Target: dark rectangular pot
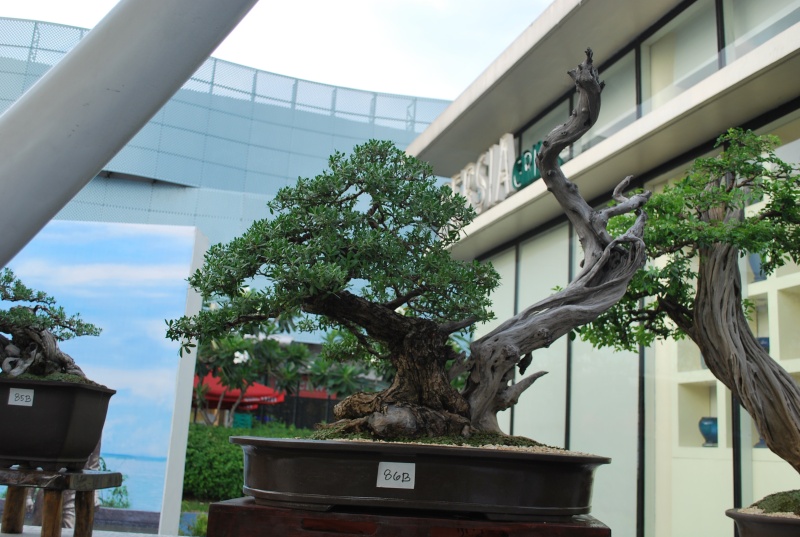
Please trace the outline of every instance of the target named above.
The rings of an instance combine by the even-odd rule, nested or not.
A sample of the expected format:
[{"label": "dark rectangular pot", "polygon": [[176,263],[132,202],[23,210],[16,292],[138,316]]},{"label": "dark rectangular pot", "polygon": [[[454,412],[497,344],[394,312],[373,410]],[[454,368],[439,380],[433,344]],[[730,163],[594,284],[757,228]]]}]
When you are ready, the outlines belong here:
[{"label": "dark rectangular pot", "polygon": [[70,470],[81,469],[101,438],[110,398],[116,391],[97,385],[44,381],[0,378],[0,466],[7,467],[14,465],[51,470],[66,468]]},{"label": "dark rectangular pot", "polygon": [[324,510],[334,506],[385,507],[491,514],[496,518],[506,516],[569,516],[589,513],[594,472],[599,465],[610,463],[610,459],[593,455],[537,453],[450,446],[371,442],[325,441],[231,437],[231,442],[241,445],[244,451],[244,493],[255,498],[256,502],[267,505]]}]

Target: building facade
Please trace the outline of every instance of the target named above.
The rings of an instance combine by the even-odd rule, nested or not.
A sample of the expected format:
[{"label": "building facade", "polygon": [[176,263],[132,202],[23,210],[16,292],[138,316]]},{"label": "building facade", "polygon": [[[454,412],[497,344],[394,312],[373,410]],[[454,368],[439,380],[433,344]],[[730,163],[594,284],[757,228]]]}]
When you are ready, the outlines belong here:
[{"label": "building facade", "polygon": [[[452,188],[466,197],[479,213],[453,252],[458,258],[491,261],[503,278],[493,298],[498,323],[569,283],[581,258],[578,242],[561,209],[538,178],[533,156],[547,132],[566,121],[574,105],[574,86],[565,71],[583,60],[585,47],[591,47],[605,86],[599,120],[587,134],[562,154],[564,172],[593,206],[604,204],[621,178],[634,174],[638,186],[654,190],[681,176],[695,158],[712,154],[715,139],[732,126],[778,135],[784,143],[777,153],[788,162],[800,163],[800,1],[772,0],[757,3],[744,0],[556,0],[503,54],[408,147],[409,152],[431,163],[438,175],[450,177]],[[593,349],[585,342],[564,338],[535,353],[531,371],[546,370],[551,373],[538,381],[505,416],[505,430],[567,448],[610,456],[613,464],[598,469],[592,512],[619,536],[732,536],[734,523],[723,512],[740,501],[746,505],[769,493],[800,487],[800,476],[762,445],[745,411],[738,417],[728,391],[703,366],[698,349],[689,341],[659,343],[636,354]],[[752,328],[794,378],[800,378],[800,344],[794,324],[800,313],[800,269],[792,264],[763,280],[742,260],[748,295],[757,306]],[[705,446],[697,424],[705,416],[717,417],[720,432],[717,446]],[[733,444],[741,443],[741,457],[733,458]],[[479,330],[484,334],[496,325],[488,323]]]},{"label": "building facade", "polygon": [[[172,98],[104,168],[56,217],[66,220],[195,226],[214,243],[227,241],[244,232],[254,220],[267,217],[266,203],[282,187],[294,183],[298,177],[312,177],[324,171],[329,156],[335,151],[347,153],[355,145],[373,138],[393,140],[399,147],[405,147],[448,105],[447,101],[356,90],[297,79],[209,58]],[[0,113],[7,108],[81,40],[87,29],[34,21],[0,18]]]}]

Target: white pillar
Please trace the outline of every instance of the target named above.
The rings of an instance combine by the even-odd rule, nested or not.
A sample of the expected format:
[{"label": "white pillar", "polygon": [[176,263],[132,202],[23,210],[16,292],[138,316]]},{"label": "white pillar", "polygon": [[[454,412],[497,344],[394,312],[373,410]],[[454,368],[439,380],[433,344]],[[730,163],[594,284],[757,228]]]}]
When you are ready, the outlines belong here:
[{"label": "white pillar", "polygon": [[[168,451],[164,489],[159,524],[159,535],[177,536],[179,528],[188,432],[191,415],[191,405],[197,350],[189,354],[183,355],[179,362],[176,386],[176,392],[171,424],[170,443]],[[205,253],[209,246],[209,239],[196,228],[191,271],[193,273],[202,267]],[[201,310],[202,296],[190,287],[188,291],[186,303],[186,315],[195,315]]]},{"label": "white pillar", "polygon": [[87,36],[0,117],[0,267],[5,266],[72,197],[129,141],[197,69],[258,0],[122,0]]}]

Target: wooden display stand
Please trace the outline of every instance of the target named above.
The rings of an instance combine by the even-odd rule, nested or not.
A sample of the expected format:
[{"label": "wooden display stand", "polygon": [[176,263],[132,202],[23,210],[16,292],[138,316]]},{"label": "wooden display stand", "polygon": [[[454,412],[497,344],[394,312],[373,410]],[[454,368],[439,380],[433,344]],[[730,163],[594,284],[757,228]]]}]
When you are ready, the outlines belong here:
[{"label": "wooden display stand", "polygon": [[490,521],[481,518],[416,511],[405,513],[399,510],[373,509],[321,512],[280,508],[256,504],[253,498],[242,498],[211,504],[209,512],[207,537],[315,537],[323,535],[393,537],[608,537],[612,534],[609,528],[589,515],[567,517],[563,520],[553,517],[532,521]]},{"label": "wooden display stand", "polygon": [[115,472],[103,472],[86,470],[77,472],[60,472],[20,469],[0,469],[0,485],[8,485],[0,532],[8,534],[22,534],[25,512],[26,488],[44,488],[44,502],[41,537],[60,537],[62,520],[62,493],[66,490],[76,490],[75,503],[75,520],[74,537],[91,537],[94,517],[94,490],[119,486],[122,482],[122,474]]}]

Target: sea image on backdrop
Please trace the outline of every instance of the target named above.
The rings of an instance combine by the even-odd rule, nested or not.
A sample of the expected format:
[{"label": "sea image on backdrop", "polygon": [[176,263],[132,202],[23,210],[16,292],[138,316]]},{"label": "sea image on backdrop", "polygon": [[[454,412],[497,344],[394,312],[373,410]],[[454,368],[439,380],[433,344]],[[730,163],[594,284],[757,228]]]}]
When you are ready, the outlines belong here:
[{"label": "sea image on backdrop", "polygon": [[[127,490],[128,499],[130,503],[129,509],[147,511],[161,512],[161,508],[166,468],[166,458],[136,456],[116,454],[101,454],[108,470],[123,473],[123,484]],[[105,497],[111,494],[101,492]]]},{"label": "sea image on backdrop", "polygon": [[177,318],[185,313],[189,277],[196,236],[194,227],[106,223],[52,220],[8,265],[25,284],[53,296],[67,312],[76,313],[103,330],[99,337],[82,337],[62,342],[61,349],[73,357],[89,378],[117,391],[111,399],[103,432],[101,452],[108,469],[124,474],[131,509],[157,512],[161,510],[178,366],[180,360],[178,344],[167,339],[165,319]]}]

